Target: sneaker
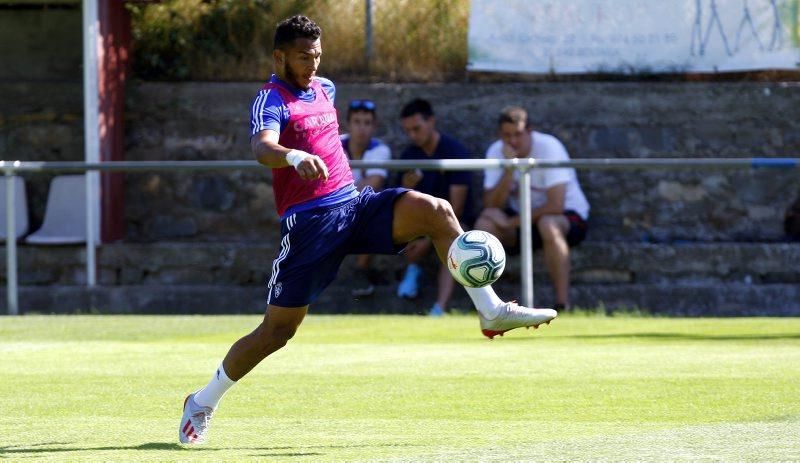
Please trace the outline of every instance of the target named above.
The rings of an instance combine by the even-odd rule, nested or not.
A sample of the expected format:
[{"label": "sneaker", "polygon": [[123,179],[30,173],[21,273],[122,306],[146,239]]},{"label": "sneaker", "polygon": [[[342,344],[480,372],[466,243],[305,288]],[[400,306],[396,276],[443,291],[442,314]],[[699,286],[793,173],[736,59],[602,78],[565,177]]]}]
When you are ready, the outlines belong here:
[{"label": "sneaker", "polygon": [[183,415],[179,429],[179,439],[182,444],[203,444],[206,440],[206,436],[209,424],[214,412],[212,408],[197,405],[194,400],[195,392],[185,398]]},{"label": "sneaker", "polygon": [[497,316],[491,320],[487,319],[479,313],[480,323],[481,328],[484,335],[491,339],[498,335],[502,336],[506,332],[516,328],[532,326],[536,328],[543,323],[549,324],[551,320],[557,317],[557,311],[550,309],[545,309],[529,308],[519,305],[514,301],[501,304],[499,312]]},{"label": "sneaker", "polygon": [[418,295],[418,280],[421,273],[421,268],[415,264],[410,264],[407,268],[403,279],[400,283],[397,290],[397,296],[402,298],[415,299]]},{"label": "sneaker", "polygon": [[434,303],[434,304],[428,313],[428,316],[433,317],[441,317],[446,314],[444,310],[438,303]]},{"label": "sneaker", "polygon": [[369,278],[366,270],[358,270],[354,276],[354,280],[355,286],[351,291],[351,295],[355,298],[362,297],[368,297],[373,295],[375,289],[373,284]]}]

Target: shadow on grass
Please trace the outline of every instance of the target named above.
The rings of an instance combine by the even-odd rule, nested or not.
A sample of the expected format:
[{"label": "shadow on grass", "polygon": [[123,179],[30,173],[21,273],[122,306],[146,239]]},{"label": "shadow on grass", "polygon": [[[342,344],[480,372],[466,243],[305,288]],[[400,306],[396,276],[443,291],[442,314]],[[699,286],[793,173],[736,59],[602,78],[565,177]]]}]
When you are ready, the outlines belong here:
[{"label": "shadow on grass", "polygon": [[[34,444],[15,446],[0,447],[0,458],[9,454],[36,453],[52,453],[82,451],[106,451],[129,450],[178,450],[188,448],[176,443],[166,442],[156,442],[143,444],[135,446],[116,446],[94,447],[73,447],[41,448],[45,446],[66,446],[72,443],[62,442],[50,442],[46,443]],[[223,450],[221,449],[208,449],[211,450]],[[266,450],[274,450],[272,449],[263,449]]]},{"label": "shadow on grass", "polygon": [[[163,451],[178,450],[207,452],[212,451],[229,451],[231,448],[191,447],[172,442],[154,442],[133,446],[70,447],[42,448],[46,446],[67,446],[73,443],[65,442],[49,442],[45,443],[15,446],[0,446],[0,459],[15,454],[41,454],[67,452],[94,451],[152,450]],[[316,445],[300,447],[284,446],[262,447],[237,447],[238,450],[266,451],[273,452],[281,450],[288,450],[290,452],[254,454],[252,456],[268,457],[317,456],[325,454],[318,452],[302,452],[302,450],[347,448],[360,447],[396,447],[409,446],[413,444],[390,444],[323,445]]]}]

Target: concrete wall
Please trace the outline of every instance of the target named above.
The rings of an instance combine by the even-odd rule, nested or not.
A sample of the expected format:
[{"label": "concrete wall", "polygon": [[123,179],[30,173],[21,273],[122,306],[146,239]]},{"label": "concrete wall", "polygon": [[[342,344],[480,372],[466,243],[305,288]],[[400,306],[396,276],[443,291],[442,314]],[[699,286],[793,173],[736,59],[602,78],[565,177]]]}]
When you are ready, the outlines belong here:
[{"label": "concrete wall", "polygon": [[[546,83],[534,84],[361,85],[344,83],[338,87],[338,104],[342,108],[351,97],[368,97],[378,102],[382,124],[378,133],[398,153],[406,142],[396,119],[402,103],[418,95],[434,102],[440,129],[461,139],[478,158],[494,137],[496,113],[502,106],[513,103],[527,107],[539,129],[559,136],[574,158],[633,157],[716,157],[797,156],[800,152],[800,83]],[[783,239],[782,214],[800,191],[797,171],[750,170],[738,171],[581,171],[579,177],[592,206],[589,240],[626,240],[650,242],[691,241],[775,241]],[[127,239],[137,241],[184,239],[201,240],[259,240],[276,230],[270,174],[265,172],[127,174]],[[249,159],[249,105],[260,83],[139,83],[128,86],[126,156],[128,160],[188,159]],[[83,159],[81,82],[0,82],[0,158],[42,161]],[[28,177],[32,226],[42,220],[49,176]]]}]

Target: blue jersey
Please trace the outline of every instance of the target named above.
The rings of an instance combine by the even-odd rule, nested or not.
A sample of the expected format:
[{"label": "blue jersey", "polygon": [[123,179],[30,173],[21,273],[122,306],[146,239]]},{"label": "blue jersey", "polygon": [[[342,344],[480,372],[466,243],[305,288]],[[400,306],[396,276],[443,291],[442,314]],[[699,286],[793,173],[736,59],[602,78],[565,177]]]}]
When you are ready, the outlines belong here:
[{"label": "blue jersey", "polygon": [[[262,89],[256,96],[251,106],[251,136],[264,130],[272,130],[280,134],[285,129],[291,115],[287,106],[277,90]],[[273,73],[269,82],[280,85],[304,102],[313,102],[316,96],[313,88],[304,90],[294,87],[280,79]],[[331,80],[320,77],[315,77],[333,103],[335,96],[335,86]]]}]

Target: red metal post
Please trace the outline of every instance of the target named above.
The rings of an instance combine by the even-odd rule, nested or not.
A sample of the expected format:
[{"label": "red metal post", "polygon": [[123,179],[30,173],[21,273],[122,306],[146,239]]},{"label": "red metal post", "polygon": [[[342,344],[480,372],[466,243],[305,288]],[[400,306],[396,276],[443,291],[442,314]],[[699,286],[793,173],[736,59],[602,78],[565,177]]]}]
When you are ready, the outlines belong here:
[{"label": "red metal post", "polygon": [[[118,0],[98,0],[98,14],[101,46],[99,51],[98,74],[100,147],[100,161],[113,161],[124,160],[124,128],[125,86],[128,74],[129,54],[131,38],[130,27],[130,15],[123,2]],[[122,173],[101,173],[100,178],[101,209],[101,242],[112,242],[124,239],[124,178]]]}]

